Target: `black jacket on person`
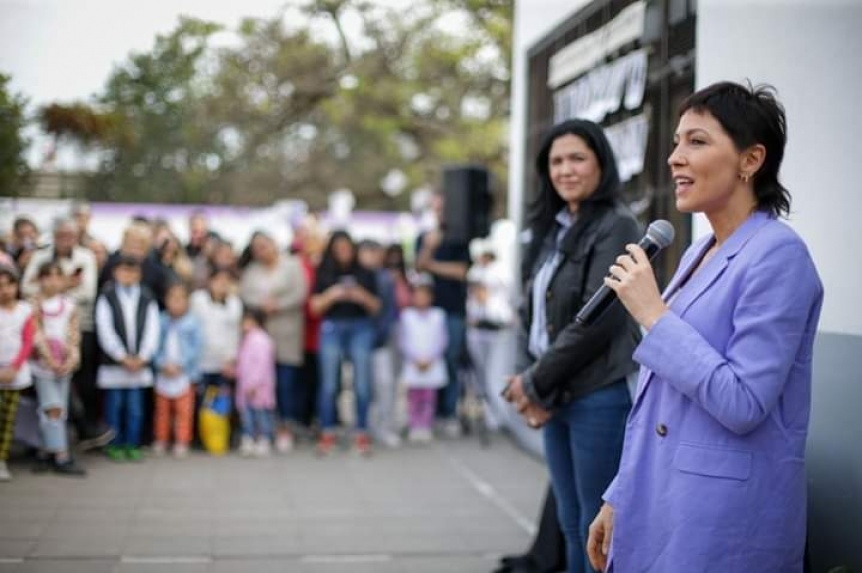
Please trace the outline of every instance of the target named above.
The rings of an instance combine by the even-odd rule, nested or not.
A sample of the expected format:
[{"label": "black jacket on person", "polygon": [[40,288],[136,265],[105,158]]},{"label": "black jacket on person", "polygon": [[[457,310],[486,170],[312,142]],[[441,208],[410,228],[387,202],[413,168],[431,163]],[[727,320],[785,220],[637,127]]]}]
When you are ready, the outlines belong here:
[{"label": "black jacket on person", "polygon": [[629,210],[621,204],[595,204],[581,210],[576,221],[563,238],[560,247],[563,257],[554,274],[544,295],[549,347],[541,356],[532,356],[529,351],[529,334],[532,321],[533,284],[542,264],[554,248],[558,226],[553,224],[532,254],[528,252],[525,269],[527,275],[521,312],[520,353],[516,371],[521,373],[527,395],[548,408],[559,407],[622,378],[638,369],[631,356],[640,340],[639,327],[619,302],[613,304],[602,318],[587,328],[574,322],[577,312],[603,284],[603,280],[617,257],[624,252],[626,243],[637,243],[641,236],[640,225]]},{"label": "black jacket on person", "polygon": [[[149,289],[150,293],[154,296],[160,310],[164,308],[166,290],[172,278],[170,272],[162,264],[152,250],[141,262],[141,267],[142,273],[141,284]],[[118,261],[120,257],[120,251],[116,251],[109,256],[105,265],[100,274],[98,283],[100,292],[108,282],[113,281],[113,273]]]}]

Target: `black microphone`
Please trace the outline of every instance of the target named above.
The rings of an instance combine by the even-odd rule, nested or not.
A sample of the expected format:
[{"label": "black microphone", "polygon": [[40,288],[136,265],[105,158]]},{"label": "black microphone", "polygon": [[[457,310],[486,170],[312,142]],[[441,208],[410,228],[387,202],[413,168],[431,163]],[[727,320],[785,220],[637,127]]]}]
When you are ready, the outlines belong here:
[{"label": "black microphone", "polygon": [[[576,322],[583,326],[589,326],[595,323],[618,298],[613,290],[603,284],[577,314],[575,318]],[[675,232],[671,223],[665,220],[656,220],[650,224],[645,235],[638,244],[646,253],[650,261],[654,258],[660,250],[670,245],[673,241]]]}]

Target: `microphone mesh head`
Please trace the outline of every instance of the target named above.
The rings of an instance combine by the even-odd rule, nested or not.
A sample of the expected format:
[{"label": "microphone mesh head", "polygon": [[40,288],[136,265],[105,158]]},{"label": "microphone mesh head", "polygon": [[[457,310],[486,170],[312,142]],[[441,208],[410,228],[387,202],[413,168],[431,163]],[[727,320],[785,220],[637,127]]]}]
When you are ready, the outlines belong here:
[{"label": "microphone mesh head", "polygon": [[674,228],[671,223],[666,220],[656,220],[650,224],[647,230],[647,234],[659,247],[663,249],[669,246],[673,241],[675,234]]}]

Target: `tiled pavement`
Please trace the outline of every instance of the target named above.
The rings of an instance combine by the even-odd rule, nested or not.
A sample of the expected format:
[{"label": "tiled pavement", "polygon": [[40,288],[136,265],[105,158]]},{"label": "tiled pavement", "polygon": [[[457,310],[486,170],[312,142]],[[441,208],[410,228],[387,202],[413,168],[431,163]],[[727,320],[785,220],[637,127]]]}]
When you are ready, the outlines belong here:
[{"label": "tiled pavement", "polygon": [[138,465],[115,465],[99,457],[84,457],[91,474],[84,480],[30,474],[27,465],[12,465],[16,480],[0,485],[0,573],[13,572],[135,572],[295,572],[302,573],[489,572],[500,555],[525,548],[548,480],[541,464],[501,436],[495,436],[490,447],[482,450],[476,440],[440,441],[430,447],[377,450],[370,460],[343,450],[326,459],[317,459],[307,445],[287,456],[266,459],[212,458],[199,453],[186,460],[150,459]]}]

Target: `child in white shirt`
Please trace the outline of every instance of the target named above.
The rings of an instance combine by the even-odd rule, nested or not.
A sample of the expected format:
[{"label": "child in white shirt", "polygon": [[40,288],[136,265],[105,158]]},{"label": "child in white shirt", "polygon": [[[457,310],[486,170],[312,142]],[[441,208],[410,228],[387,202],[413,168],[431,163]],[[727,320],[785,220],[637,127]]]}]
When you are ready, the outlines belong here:
[{"label": "child in white shirt", "polygon": [[399,345],[403,358],[402,379],[407,387],[409,438],[410,442],[429,442],[432,436],[431,430],[435,415],[437,390],[445,386],[448,380],[445,361],[445,352],[448,342],[445,312],[441,308],[432,307],[433,299],[433,287],[428,281],[414,285],[412,305],[402,311],[399,321]]},{"label": "child in white shirt", "polygon": [[59,262],[46,262],[40,266],[37,272],[40,291],[32,302],[35,331],[34,342],[35,352],[31,362],[31,368],[38,396],[40,425],[45,449],[35,470],[48,469],[48,462],[53,460],[53,468],[56,473],[64,475],[80,476],[86,473],[70,456],[66,426],[71,375],[80,363],[80,337],[77,308],[74,301],[63,293],[66,287],[66,277]]},{"label": "child in white shirt", "polygon": [[115,461],[141,461],[142,455],[139,447],[143,421],[144,388],[151,387],[153,383],[151,364],[159,345],[159,313],[155,298],[141,283],[142,272],[140,259],[122,254],[113,271],[114,282],[108,284],[96,303],[96,325],[99,344],[103,354],[103,361],[98,370],[97,385],[104,390],[106,420],[116,434],[112,443],[106,450],[108,457]]}]

